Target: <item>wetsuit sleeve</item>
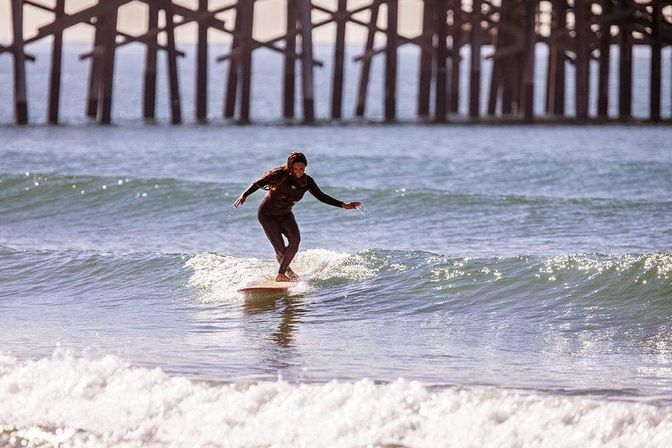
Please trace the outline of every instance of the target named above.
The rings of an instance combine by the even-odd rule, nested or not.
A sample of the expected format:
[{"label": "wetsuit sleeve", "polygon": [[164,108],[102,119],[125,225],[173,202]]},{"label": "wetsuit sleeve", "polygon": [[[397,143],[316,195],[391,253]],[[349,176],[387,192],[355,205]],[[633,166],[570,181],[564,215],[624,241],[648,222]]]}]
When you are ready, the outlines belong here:
[{"label": "wetsuit sleeve", "polygon": [[322,192],[311,177],[309,180],[309,186],[308,191],[321,202],[337,207],[342,208],[344,203]]},{"label": "wetsuit sleeve", "polygon": [[247,198],[248,196],[256,191],[261,188],[262,184],[261,186],[259,185],[258,184],[259,181],[254,181],[243,193],[243,197]]},{"label": "wetsuit sleeve", "polygon": [[280,180],[282,173],[278,173],[274,171],[269,172],[254,182],[243,192],[243,196],[246,198],[251,194],[255,192],[259,189],[276,182]]}]

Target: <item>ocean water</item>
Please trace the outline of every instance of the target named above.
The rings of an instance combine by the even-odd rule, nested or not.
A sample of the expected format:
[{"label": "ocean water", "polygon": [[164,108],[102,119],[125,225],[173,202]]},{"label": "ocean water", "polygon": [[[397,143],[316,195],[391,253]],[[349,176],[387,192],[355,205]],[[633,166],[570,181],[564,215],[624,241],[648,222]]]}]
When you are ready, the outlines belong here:
[{"label": "ocean water", "polygon": [[[67,126],[0,126],[0,446],[211,446],[215,447],[510,446],[668,446],[672,433],[672,129],[664,126],[567,126],[403,125],[298,126],[148,125],[134,123],[135,105],[119,102],[116,126],[100,127],[82,122],[80,110],[68,109]],[[231,204],[251,181],[298,149],[308,154],[308,172],[325,192],[340,199],[364,201],[360,210],[341,210],[320,203],[308,194],[294,209],[302,234],[301,249],[292,267],[303,279],[286,295],[248,298],[235,290],[275,274],[272,250],[255,218],[261,191],[236,210]],[[131,99],[134,86],[122,84],[117,94]],[[70,78],[85,84],[86,73],[72,73]]]}]

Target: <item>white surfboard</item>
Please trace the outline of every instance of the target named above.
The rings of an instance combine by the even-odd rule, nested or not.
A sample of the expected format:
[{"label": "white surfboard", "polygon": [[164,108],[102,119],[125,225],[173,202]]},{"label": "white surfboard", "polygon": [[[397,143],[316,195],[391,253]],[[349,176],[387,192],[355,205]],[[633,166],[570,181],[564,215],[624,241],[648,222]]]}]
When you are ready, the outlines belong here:
[{"label": "white surfboard", "polygon": [[286,282],[266,281],[256,284],[250,285],[246,287],[238,289],[238,293],[239,292],[246,294],[255,294],[278,293],[284,293],[288,292],[289,288],[293,286],[294,282]]}]

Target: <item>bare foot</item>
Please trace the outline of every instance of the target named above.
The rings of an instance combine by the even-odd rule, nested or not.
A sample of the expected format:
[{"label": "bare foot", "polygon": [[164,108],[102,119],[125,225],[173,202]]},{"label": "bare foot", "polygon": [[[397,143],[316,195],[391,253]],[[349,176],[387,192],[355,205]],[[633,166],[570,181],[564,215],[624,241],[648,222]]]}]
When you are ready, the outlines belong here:
[{"label": "bare foot", "polygon": [[288,268],[286,272],[286,276],[290,278],[292,282],[293,281],[297,281],[299,280],[299,276],[290,268]]},{"label": "bare foot", "polygon": [[278,282],[290,282],[293,280],[285,274],[278,274],[276,277],[275,281]]}]

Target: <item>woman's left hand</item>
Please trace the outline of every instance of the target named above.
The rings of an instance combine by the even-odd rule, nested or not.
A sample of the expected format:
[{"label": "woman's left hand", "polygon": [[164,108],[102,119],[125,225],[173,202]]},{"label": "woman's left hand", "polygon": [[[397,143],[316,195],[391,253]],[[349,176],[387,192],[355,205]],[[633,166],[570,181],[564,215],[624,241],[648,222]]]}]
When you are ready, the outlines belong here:
[{"label": "woman's left hand", "polygon": [[360,205],[361,207],[361,202],[359,201],[354,201],[352,202],[344,203],[342,207],[342,208],[347,209],[354,209],[359,207]]},{"label": "woman's left hand", "polygon": [[238,207],[244,203],[246,199],[244,195],[240,194],[242,195],[238,197],[234,203],[233,206],[237,208]]}]

